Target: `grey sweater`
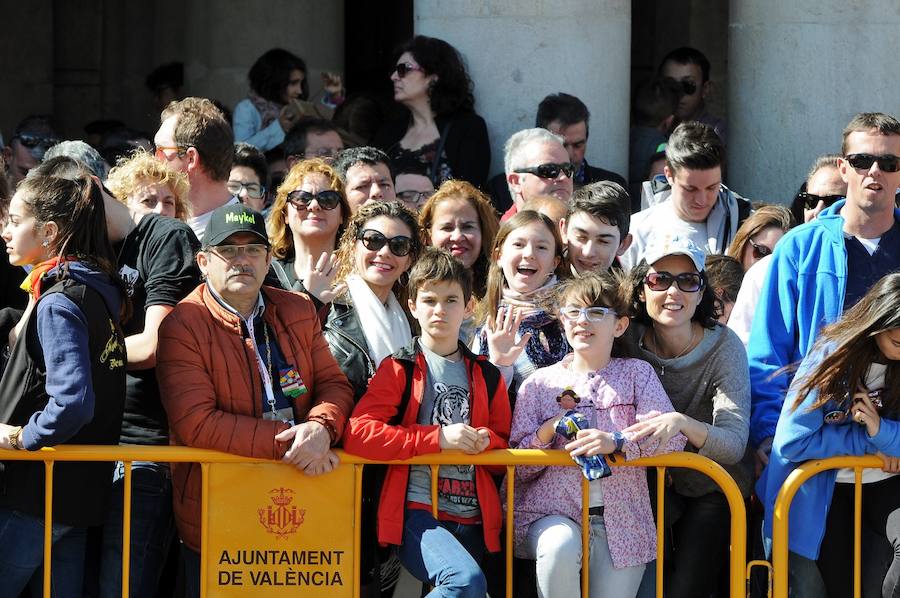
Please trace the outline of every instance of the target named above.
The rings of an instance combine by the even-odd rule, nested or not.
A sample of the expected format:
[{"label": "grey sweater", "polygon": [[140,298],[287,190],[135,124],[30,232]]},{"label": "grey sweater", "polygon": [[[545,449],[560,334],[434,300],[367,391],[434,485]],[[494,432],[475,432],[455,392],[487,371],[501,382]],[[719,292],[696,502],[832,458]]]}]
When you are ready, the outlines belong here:
[{"label": "grey sweater", "polygon": [[[634,323],[629,328],[623,340],[631,355],[649,362],[655,369],[676,410],[707,425],[708,436],[703,448],[697,449],[689,443],[684,450],[695,452],[721,464],[732,475],[745,496],[749,494],[753,481],[749,458],[745,459],[749,430],[750,400],[749,372],[745,348],[735,333],[726,327],[718,326],[714,329],[704,329],[704,338],[691,352],[677,359],[663,359],[644,348],[641,340],[647,328],[643,325]],[[684,496],[698,496],[718,490],[718,485],[704,474],[686,469],[672,469],[673,489]]]}]

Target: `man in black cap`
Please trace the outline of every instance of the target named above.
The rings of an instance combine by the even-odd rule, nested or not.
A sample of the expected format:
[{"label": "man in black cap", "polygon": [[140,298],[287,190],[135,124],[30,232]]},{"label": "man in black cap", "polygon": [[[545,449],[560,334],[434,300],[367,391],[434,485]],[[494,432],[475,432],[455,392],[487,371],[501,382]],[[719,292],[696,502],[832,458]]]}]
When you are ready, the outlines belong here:
[{"label": "man in black cap", "polygon": [[[330,472],[339,462],[331,448],[339,441],[353,406],[353,391],[324,340],[312,302],[305,296],[262,285],[272,257],[262,215],[240,204],[222,206],[212,212],[197,261],[206,281],[176,306],[160,326],[157,371],[161,395],[169,419],[171,444],[218,450],[254,458],[283,460],[312,475]],[[188,596],[199,595],[201,496],[201,469],[186,464],[172,464],[176,524],[183,543]]]}]

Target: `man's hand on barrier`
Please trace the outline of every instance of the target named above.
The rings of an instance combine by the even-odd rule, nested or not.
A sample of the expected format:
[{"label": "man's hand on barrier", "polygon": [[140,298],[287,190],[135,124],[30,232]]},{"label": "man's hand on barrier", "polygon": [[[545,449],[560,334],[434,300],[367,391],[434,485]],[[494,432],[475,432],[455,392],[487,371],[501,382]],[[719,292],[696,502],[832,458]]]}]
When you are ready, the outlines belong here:
[{"label": "man's hand on barrier", "polygon": [[312,421],[295,425],[275,436],[275,440],[281,442],[291,442],[291,446],[285,453],[282,460],[304,470],[312,463],[320,460],[329,452],[331,439],[327,430],[320,422]]},{"label": "man's hand on barrier", "polygon": [[755,471],[757,479],[761,475],[762,471],[767,465],[769,461],[769,456],[772,449],[773,437],[768,437],[763,439],[754,454],[755,467]]},{"label": "man's hand on barrier", "polygon": [[606,455],[615,452],[616,444],[612,434],[596,429],[590,428],[579,430],[576,434],[576,438],[565,445],[564,449],[570,452],[571,457],[582,456],[594,456],[600,454]]},{"label": "man's hand on barrier", "polygon": [[339,464],[339,459],[336,453],[330,450],[328,450],[324,456],[320,459],[312,461],[303,471],[308,475],[313,476],[328,473],[335,469]]},{"label": "man's hand on barrier", "polygon": [[469,454],[476,454],[480,452],[479,447],[481,444],[480,436],[478,430],[466,424],[460,423],[440,427],[439,435],[439,443],[441,449],[453,449],[460,450]]}]

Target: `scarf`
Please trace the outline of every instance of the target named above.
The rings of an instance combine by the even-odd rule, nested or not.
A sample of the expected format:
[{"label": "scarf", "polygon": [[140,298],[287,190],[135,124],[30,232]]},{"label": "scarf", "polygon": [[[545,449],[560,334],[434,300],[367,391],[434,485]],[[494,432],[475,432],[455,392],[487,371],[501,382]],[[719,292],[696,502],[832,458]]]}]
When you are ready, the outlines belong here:
[{"label": "scarf", "polygon": [[357,275],[352,275],[347,278],[346,283],[354,306],[357,312],[366,341],[369,354],[377,368],[383,359],[389,356],[399,349],[410,344],[412,340],[410,325],[402,308],[392,292],[388,295],[387,307],[379,300],[365,281]]},{"label": "scarf", "polygon": [[558,282],[557,277],[553,274],[543,285],[531,291],[520,293],[509,288],[504,284],[501,293],[501,297],[500,306],[509,306],[518,308],[523,314],[525,318],[538,312],[545,311],[539,305],[542,301],[548,297]]},{"label": "scarf", "polygon": [[42,276],[60,265],[60,261],[75,261],[71,258],[62,260],[56,256],[33,267],[19,287],[24,291],[34,296],[35,301],[40,298],[42,283]]},{"label": "scarf", "polygon": [[281,109],[284,108],[282,104],[270,101],[263,98],[251,90],[248,94],[248,98],[259,113],[261,118],[261,129],[265,128],[279,117]]}]

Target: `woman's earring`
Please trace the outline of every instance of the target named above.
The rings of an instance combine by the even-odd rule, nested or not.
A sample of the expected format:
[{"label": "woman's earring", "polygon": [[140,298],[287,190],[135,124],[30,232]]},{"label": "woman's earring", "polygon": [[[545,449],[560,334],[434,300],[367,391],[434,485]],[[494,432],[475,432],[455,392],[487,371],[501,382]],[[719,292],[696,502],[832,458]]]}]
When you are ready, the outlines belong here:
[{"label": "woman's earring", "polygon": [[42,243],[42,247],[46,248],[49,247],[50,243],[49,240],[45,239]]}]

